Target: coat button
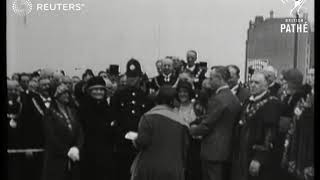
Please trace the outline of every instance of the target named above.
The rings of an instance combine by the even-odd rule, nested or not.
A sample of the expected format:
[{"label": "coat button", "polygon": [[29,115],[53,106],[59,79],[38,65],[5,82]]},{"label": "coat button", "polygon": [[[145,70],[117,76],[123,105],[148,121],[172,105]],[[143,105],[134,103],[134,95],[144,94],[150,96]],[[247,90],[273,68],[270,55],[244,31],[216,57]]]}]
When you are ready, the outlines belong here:
[{"label": "coat button", "polygon": [[135,114],[135,110],[132,110],[131,113],[134,114]]},{"label": "coat button", "polygon": [[142,104],[142,107],[145,108],[145,104]]},{"label": "coat button", "polygon": [[134,92],[132,92],[132,96],[135,96],[137,94]]},{"label": "coat button", "polygon": [[134,105],[136,103],[133,99],[132,104]]}]

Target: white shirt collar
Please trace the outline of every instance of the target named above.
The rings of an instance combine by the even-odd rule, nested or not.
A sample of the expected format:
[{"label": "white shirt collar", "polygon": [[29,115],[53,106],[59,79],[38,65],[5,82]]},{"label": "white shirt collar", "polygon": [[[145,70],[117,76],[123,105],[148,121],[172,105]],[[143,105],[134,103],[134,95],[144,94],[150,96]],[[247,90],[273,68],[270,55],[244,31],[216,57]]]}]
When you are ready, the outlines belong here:
[{"label": "white shirt collar", "polygon": [[275,81],[274,81],[268,86],[271,87],[275,84]]},{"label": "white shirt collar", "polygon": [[170,78],[172,74],[171,72],[170,74],[167,75],[165,74],[162,75],[166,78]]},{"label": "white shirt collar", "polygon": [[191,71],[194,71],[195,67],[196,67],[195,64],[191,67],[187,66],[187,69]]},{"label": "white shirt collar", "polygon": [[229,88],[229,86],[227,85],[225,85],[220,87],[216,90],[216,94],[218,94],[221,90]]},{"label": "white shirt collar", "polygon": [[51,101],[51,97],[47,97],[47,98],[44,97],[40,94],[41,99],[44,101]]},{"label": "white shirt collar", "polygon": [[255,102],[262,98],[268,91],[267,90],[258,95],[254,97],[255,96],[250,96],[249,100]]},{"label": "white shirt collar", "polygon": [[231,90],[233,94],[236,94],[237,93],[237,89],[238,89],[240,85],[238,84],[236,84]]}]

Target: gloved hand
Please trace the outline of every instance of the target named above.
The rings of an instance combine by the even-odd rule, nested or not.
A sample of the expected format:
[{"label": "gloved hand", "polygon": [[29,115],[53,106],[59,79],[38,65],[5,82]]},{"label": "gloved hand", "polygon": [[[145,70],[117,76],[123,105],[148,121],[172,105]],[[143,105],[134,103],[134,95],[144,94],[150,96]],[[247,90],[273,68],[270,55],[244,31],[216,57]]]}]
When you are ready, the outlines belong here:
[{"label": "gloved hand", "polygon": [[71,147],[69,150],[68,154],[67,154],[70,159],[74,162],[79,161],[80,160],[79,149],[78,148],[74,146],[75,147]]},{"label": "gloved hand", "polygon": [[259,162],[256,160],[252,160],[250,164],[249,171],[249,172],[251,176],[258,176],[260,167],[261,166],[260,162]]}]

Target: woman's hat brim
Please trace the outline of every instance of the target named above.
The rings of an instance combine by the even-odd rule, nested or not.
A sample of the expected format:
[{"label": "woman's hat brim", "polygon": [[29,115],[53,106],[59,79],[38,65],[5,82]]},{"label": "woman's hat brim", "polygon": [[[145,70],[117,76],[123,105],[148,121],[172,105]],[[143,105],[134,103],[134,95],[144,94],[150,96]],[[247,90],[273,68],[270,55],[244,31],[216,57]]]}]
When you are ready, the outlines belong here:
[{"label": "woman's hat brim", "polygon": [[89,87],[86,89],[90,90],[98,88],[101,88],[106,90],[106,86],[100,85],[94,85]]}]

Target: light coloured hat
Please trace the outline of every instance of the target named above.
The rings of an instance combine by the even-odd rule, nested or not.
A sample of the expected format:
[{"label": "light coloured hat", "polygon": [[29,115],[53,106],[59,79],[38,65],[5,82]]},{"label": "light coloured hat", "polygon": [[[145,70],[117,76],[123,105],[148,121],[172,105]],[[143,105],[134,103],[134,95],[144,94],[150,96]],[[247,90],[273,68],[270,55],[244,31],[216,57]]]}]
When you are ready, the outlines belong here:
[{"label": "light coloured hat", "polygon": [[58,87],[57,87],[55,92],[54,97],[57,97],[62,94],[66,92],[68,92],[69,89],[68,89],[67,85],[66,85],[62,83],[63,84],[58,85]]},{"label": "light coloured hat", "polygon": [[40,76],[43,77],[52,77],[55,71],[54,69],[50,68],[45,68],[40,71]]}]

